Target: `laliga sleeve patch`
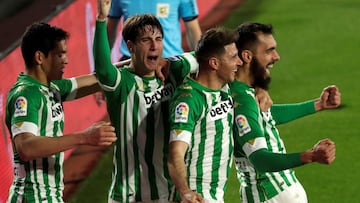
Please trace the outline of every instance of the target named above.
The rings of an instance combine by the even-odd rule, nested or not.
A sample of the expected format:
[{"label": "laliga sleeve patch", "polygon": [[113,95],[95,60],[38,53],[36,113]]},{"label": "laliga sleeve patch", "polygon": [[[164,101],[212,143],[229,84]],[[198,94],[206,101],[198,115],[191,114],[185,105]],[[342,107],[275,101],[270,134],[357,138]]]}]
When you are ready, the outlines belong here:
[{"label": "laliga sleeve patch", "polygon": [[15,108],[14,117],[22,116],[26,116],[27,114],[28,103],[26,98],[22,96],[21,96],[17,98],[15,102],[15,106],[14,106]]},{"label": "laliga sleeve patch", "polygon": [[243,115],[238,115],[235,119],[236,125],[238,129],[240,137],[241,136],[242,136],[251,131],[251,128],[245,116]]},{"label": "laliga sleeve patch", "polygon": [[167,60],[172,61],[180,61],[182,58],[179,56],[172,56],[167,58],[169,59]]},{"label": "laliga sleeve patch", "polygon": [[175,109],[175,117],[174,121],[177,123],[186,123],[188,121],[189,107],[186,103],[182,102],[178,104]]}]

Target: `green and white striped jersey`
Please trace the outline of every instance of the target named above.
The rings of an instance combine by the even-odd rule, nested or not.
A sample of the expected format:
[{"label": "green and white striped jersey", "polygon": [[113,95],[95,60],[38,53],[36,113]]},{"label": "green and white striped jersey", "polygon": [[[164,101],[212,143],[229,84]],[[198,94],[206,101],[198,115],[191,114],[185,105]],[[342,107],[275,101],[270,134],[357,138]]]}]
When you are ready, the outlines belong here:
[{"label": "green and white striped jersey", "polygon": [[[171,103],[170,116],[171,124],[170,141],[174,141],[179,140],[188,143],[189,145],[185,158],[188,182],[190,189],[200,193],[207,202],[224,202],[223,198],[231,165],[233,146],[232,130],[233,122],[233,101],[230,94],[228,84],[222,90],[213,90],[206,88],[190,78],[188,78],[186,82],[175,90],[173,99]],[[180,200],[179,194],[172,194],[173,198],[178,201]]]},{"label": "green and white striped jersey", "polygon": [[[284,170],[277,172],[257,172],[248,158],[253,152],[263,148],[275,153],[281,153],[285,154],[286,150],[283,142],[276,127],[276,122],[273,118],[270,110],[266,112],[260,112],[260,111],[255,99],[255,90],[244,83],[235,80],[230,86],[234,100],[235,111],[234,130],[234,155],[238,178],[240,182],[240,195],[243,202],[254,203],[262,202],[273,197],[297,181],[297,180],[292,169]],[[264,144],[260,144],[259,140],[265,140]]]},{"label": "green and white striped jersey", "polygon": [[[20,133],[27,132],[31,133],[36,136],[58,137],[63,136],[64,118],[64,113],[62,103],[63,100],[70,100],[75,98],[77,85],[75,79],[63,79],[52,82],[49,87],[41,84],[36,80],[26,75],[20,74],[17,81],[11,89],[7,97],[6,118],[6,123],[12,137],[13,138]],[[63,202],[62,197],[62,193],[64,188],[63,181],[63,169],[64,153],[60,152],[48,157],[35,159],[25,162],[20,159],[19,155],[14,146],[14,180],[9,193],[8,202]]]},{"label": "green and white striped jersey", "polygon": [[181,84],[190,71],[190,64],[195,59],[188,53],[174,57],[169,58],[170,62],[170,72],[168,78],[164,84],[158,77],[141,77],[134,73],[131,69],[126,67],[119,69],[115,68],[111,63],[110,58],[102,57],[110,55],[106,35],[106,22],[97,22],[94,44],[95,70],[106,97],[107,109],[110,119],[116,130],[117,139],[114,150],[113,171],[113,176],[109,194],[109,198],[119,202],[146,202],[152,200],[158,200],[167,201],[172,184],[167,167],[167,160],[169,136],[169,101],[173,94],[176,87]]}]

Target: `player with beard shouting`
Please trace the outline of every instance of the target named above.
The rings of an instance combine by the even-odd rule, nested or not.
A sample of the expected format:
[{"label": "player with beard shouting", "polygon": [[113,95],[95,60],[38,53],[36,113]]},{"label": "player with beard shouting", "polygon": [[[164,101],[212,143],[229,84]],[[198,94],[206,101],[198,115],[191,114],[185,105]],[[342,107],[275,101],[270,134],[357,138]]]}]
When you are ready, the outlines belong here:
[{"label": "player with beard shouting", "polygon": [[329,164],[335,160],[335,143],[329,139],[320,140],[315,146],[305,151],[296,153],[286,153],[285,147],[276,126],[325,109],[333,109],[339,107],[341,102],[341,95],[337,87],[333,85],[324,88],[319,98],[301,103],[276,105],[272,105],[268,111],[262,113],[257,104],[254,95],[255,93],[254,88],[259,87],[267,90],[270,82],[270,74],[269,70],[280,57],[276,50],[276,42],[273,36],[272,26],[258,23],[244,23],[237,28],[239,35],[239,39],[237,45],[239,56],[243,60],[243,64],[236,73],[236,79],[231,85],[232,94],[234,99],[235,116],[234,129],[234,154],[237,172],[240,183],[240,191],[241,201],[245,203],[249,202],[286,203],[303,203],[307,202],[307,196],[302,186],[296,177],[292,168],[313,162],[317,162],[323,164]]}]

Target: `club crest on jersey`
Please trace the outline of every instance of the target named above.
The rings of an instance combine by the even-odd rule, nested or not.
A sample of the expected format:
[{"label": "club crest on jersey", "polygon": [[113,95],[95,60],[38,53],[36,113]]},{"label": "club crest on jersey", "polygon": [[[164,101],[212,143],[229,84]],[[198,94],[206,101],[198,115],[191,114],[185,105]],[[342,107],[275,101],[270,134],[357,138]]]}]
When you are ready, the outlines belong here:
[{"label": "club crest on jersey", "polygon": [[231,98],[231,97],[227,99],[229,100],[223,101],[217,104],[211,108],[208,114],[210,120],[212,121],[220,119],[227,117],[228,113],[233,110],[233,102]]},{"label": "club crest on jersey", "polygon": [[180,122],[181,123],[186,123],[188,120],[189,111],[189,107],[186,103],[182,102],[178,104],[175,109],[175,119],[174,121],[178,123]]},{"label": "club crest on jersey", "polygon": [[170,4],[164,3],[158,3],[157,6],[157,17],[160,18],[165,18],[169,17],[170,9]]},{"label": "club crest on jersey", "polygon": [[26,98],[22,96],[20,97],[18,97],[15,102],[15,108],[14,117],[22,116],[26,116],[27,114],[28,103]]},{"label": "club crest on jersey", "polygon": [[238,115],[235,119],[236,125],[238,129],[240,137],[241,136],[242,136],[251,131],[251,128],[245,116],[243,115]]}]

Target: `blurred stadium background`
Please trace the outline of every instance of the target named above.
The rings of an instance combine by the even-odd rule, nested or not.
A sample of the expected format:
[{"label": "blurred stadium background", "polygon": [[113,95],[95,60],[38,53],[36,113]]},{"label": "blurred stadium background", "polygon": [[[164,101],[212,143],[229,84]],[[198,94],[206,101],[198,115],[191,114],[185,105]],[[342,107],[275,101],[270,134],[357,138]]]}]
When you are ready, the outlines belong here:
[{"label": "blurred stadium background", "polygon": [[[318,140],[328,136],[336,142],[337,150],[337,160],[330,166],[314,164],[295,169],[297,174],[307,192],[310,203],[350,203],[359,202],[360,196],[357,185],[360,179],[360,154],[359,139],[360,88],[357,80],[360,76],[359,63],[360,38],[359,34],[360,4],[359,0],[315,0],[311,1],[299,0],[275,0],[271,1],[259,0],[232,1],[208,0],[198,0],[201,26],[205,29],[211,26],[220,25],[233,28],[245,21],[257,21],[273,24],[281,58],[271,71],[273,80],[270,92],[275,103],[297,102],[318,97],[323,87],[332,84],[337,84],[342,93],[342,108],[332,111],[319,113],[279,127],[282,137],[286,143],[288,152],[300,151],[311,147]],[[91,48],[96,4],[96,0],[22,0],[14,1],[0,0],[0,120],[0,128],[3,136],[0,136],[0,203],[5,202],[9,186],[12,180],[11,143],[4,121],[6,96],[10,87],[24,67],[19,47],[19,40],[27,25],[35,21],[43,20],[66,29],[71,35],[68,45],[70,63],[65,72],[66,77],[92,72],[92,56]],[[67,152],[66,171],[67,184],[65,197],[68,202],[107,202],[107,193],[111,177],[111,150],[103,149],[85,148]],[[81,129],[102,118],[105,113],[105,106],[97,106],[92,96],[65,104],[66,118],[65,132]],[[239,202],[238,185],[234,171],[231,173],[225,202]],[[75,167],[72,163],[78,163],[86,157],[101,157],[83,165]],[[219,17],[214,14],[221,10],[232,11],[228,17],[225,12]],[[93,172],[88,173],[87,169],[94,168]]]}]

